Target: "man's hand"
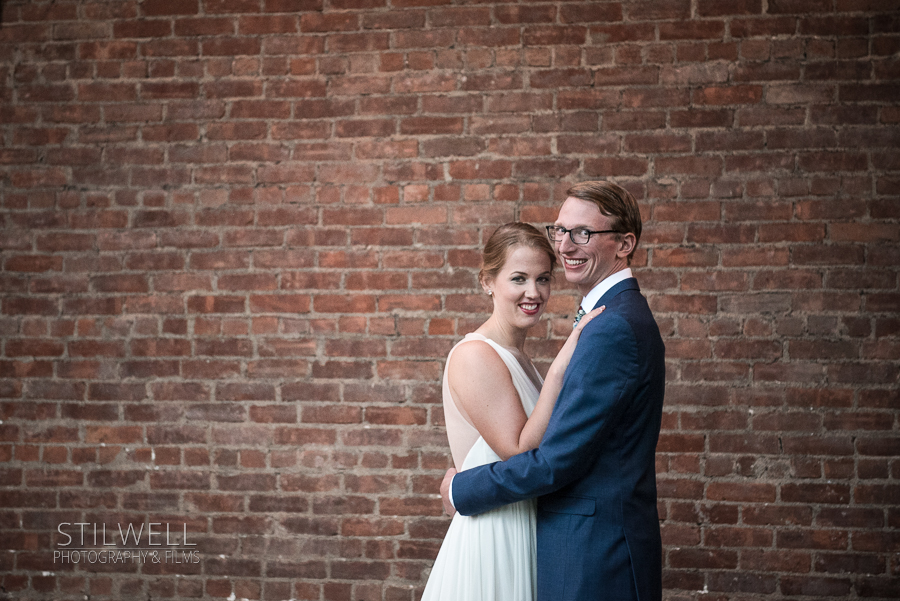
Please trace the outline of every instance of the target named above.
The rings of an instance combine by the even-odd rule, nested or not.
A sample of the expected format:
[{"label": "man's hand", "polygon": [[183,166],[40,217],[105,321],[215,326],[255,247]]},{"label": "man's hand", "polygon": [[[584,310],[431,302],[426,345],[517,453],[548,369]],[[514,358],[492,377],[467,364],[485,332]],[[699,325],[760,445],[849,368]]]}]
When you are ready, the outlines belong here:
[{"label": "man's hand", "polygon": [[444,512],[451,517],[457,512],[450,502],[449,494],[451,481],[458,471],[451,467],[446,473],[440,487]]}]

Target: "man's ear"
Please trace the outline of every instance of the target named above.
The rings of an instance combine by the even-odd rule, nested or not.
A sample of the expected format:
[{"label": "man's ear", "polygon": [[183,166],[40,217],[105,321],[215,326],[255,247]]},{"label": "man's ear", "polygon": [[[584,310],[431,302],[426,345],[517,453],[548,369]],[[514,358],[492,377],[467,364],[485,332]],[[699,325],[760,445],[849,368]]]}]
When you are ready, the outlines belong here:
[{"label": "man's ear", "polygon": [[619,242],[616,253],[619,258],[625,258],[629,256],[635,248],[636,244],[636,237],[634,233],[628,232],[630,233],[623,234]]}]

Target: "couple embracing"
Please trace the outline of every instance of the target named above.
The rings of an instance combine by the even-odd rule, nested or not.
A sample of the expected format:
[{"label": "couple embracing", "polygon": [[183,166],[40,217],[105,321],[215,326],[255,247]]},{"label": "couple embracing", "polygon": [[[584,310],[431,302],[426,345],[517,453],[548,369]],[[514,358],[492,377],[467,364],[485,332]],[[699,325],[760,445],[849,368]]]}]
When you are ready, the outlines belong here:
[{"label": "couple embracing", "polygon": [[[547,227],[547,237],[528,224],[516,223],[500,226],[485,245],[480,282],[493,301],[492,316],[451,350],[442,382],[445,419],[455,469],[448,470],[441,487],[445,510],[454,516],[422,596],[423,601],[659,601],[661,597],[661,542],[656,503],[655,450],[660,428],[665,382],[664,347],[657,325],[629,267],[641,233],[641,216],[632,195],[611,182],[586,182],[570,187],[555,224]],[[552,272],[558,257],[568,280],[583,294],[578,320],[543,381],[523,349],[528,329],[537,324],[549,299]]]}]

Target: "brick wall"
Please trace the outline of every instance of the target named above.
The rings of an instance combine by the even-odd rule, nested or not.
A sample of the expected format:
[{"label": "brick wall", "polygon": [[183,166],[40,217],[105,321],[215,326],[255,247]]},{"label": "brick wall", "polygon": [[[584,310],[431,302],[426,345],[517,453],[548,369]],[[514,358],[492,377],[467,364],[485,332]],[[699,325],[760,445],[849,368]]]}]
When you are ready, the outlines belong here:
[{"label": "brick wall", "polygon": [[[657,461],[667,600],[900,598],[900,438],[898,434],[900,195],[900,5],[894,0],[674,0],[635,2],[455,2],[451,0],[4,0],[0,34],[0,202],[3,287],[0,368],[0,597],[7,599],[279,599],[412,601],[418,597],[447,524],[435,492],[448,461],[438,381],[447,349],[485,318],[488,304],[475,285],[480,246],[495,225],[515,219],[546,224],[572,181],[610,177],[635,192],[647,221],[635,268],[667,342],[668,387]],[[200,563],[68,564],[54,561],[62,523],[168,523],[198,546]],[[544,368],[565,337],[576,294],[559,278],[551,313],[528,346]]]}]

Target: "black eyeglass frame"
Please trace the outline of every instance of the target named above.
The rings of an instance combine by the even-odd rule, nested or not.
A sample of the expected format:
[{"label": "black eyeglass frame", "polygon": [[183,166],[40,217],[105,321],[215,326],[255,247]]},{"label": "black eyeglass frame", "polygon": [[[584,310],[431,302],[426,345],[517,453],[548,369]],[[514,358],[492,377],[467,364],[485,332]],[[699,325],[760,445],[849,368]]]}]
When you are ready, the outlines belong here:
[{"label": "black eyeglass frame", "polygon": [[[561,226],[549,225],[546,228],[548,237],[551,242],[561,242],[565,234],[568,233],[570,240],[573,244],[580,245],[588,244],[592,235],[608,233],[622,233],[617,230],[606,230],[594,231],[581,228],[575,228],[587,233],[587,239],[583,242],[578,242],[574,239],[573,232],[575,230],[568,229]],[[557,231],[560,235],[559,239],[555,239],[553,236],[553,231]]]}]

